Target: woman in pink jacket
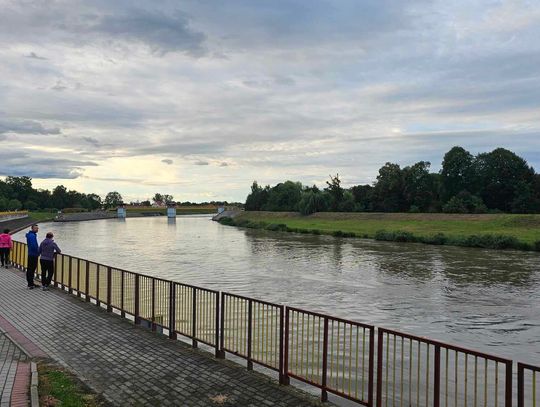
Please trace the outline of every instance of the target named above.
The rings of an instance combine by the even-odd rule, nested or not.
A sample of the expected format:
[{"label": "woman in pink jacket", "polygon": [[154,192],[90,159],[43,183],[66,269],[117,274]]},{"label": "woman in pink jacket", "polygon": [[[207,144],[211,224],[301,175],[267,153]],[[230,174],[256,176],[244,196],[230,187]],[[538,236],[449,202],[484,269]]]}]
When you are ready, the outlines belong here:
[{"label": "woman in pink jacket", "polygon": [[13,243],[11,237],[9,233],[10,229],[5,229],[3,233],[0,236],[0,259],[2,267],[8,268],[10,250],[13,248]]}]

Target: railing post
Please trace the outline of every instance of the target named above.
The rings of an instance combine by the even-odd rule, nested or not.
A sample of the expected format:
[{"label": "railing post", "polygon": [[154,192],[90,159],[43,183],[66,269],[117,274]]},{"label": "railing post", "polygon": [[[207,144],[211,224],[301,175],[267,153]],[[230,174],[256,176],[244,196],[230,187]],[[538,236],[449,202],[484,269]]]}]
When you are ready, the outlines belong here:
[{"label": "railing post", "polygon": [[434,372],[434,398],[433,407],[440,407],[440,345],[435,345],[435,349]]},{"label": "railing post", "polygon": [[281,384],[286,385],[290,385],[290,379],[288,375],[289,350],[289,309],[284,307],[285,316],[284,338],[283,339],[284,343],[283,360],[282,379]]},{"label": "railing post", "polygon": [[219,331],[220,323],[220,294],[221,293],[218,292],[214,293],[216,306],[215,323],[215,357],[218,358],[223,358],[222,353],[222,351],[220,345],[220,329]]},{"label": "railing post", "polygon": [[373,407],[374,395],[374,358],[375,348],[374,350],[375,344],[375,328],[371,326],[369,337],[369,342],[370,346],[369,351],[368,374],[368,402],[369,406]]},{"label": "railing post", "polygon": [[225,357],[225,347],[224,343],[225,329],[225,294],[222,292],[220,292],[220,299],[221,303],[220,312],[220,349],[219,353],[218,358],[224,359]]},{"label": "railing post", "polygon": [[96,305],[99,306],[100,306],[100,265],[98,264],[96,264]]},{"label": "railing post", "polygon": [[88,302],[90,302],[90,279],[89,266],[90,262],[88,261],[86,261],[86,266],[85,270],[86,278],[85,297],[85,301]]},{"label": "railing post", "polygon": [[382,370],[383,366],[383,350],[384,332],[379,327],[378,329],[377,352],[377,375],[376,386],[377,390],[376,399],[376,407],[382,407],[382,378],[383,374]]},{"label": "railing post", "polygon": [[175,340],[177,339],[176,328],[176,288],[175,283],[171,281],[170,283],[169,294],[170,301],[169,302],[169,338]]},{"label": "railing post", "polygon": [[110,266],[108,267],[107,268],[107,310],[108,312],[112,312],[112,289],[111,285],[112,279],[112,271]]},{"label": "railing post", "polygon": [[64,272],[65,266],[64,268],[65,263],[64,259],[65,255],[63,255],[62,260],[61,280],[61,287],[62,291],[65,291],[65,287],[64,282],[65,281],[64,276]]},{"label": "railing post", "polygon": [[517,407],[524,407],[524,367],[519,361],[517,366],[518,372],[518,379],[517,398],[518,402]]},{"label": "railing post", "polygon": [[281,305],[279,308],[280,315],[279,316],[279,380],[280,384],[284,384],[285,385],[289,383],[284,372],[284,335],[285,337],[284,328],[284,306]]},{"label": "railing post", "polygon": [[55,256],[54,261],[54,269],[53,274],[54,282],[53,287],[58,287],[58,256]]},{"label": "railing post", "polygon": [[121,298],[121,317],[124,318],[125,318],[125,303],[124,305],[125,299],[125,271],[123,270],[121,270],[121,294],[120,292]]},{"label": "railing post", "polygon": [[155,314],[155,278],[152,278],[151,291],[151,306],[152,310],[151,313],[151,329],[154,333],[156,331]]},{"label": "railing post", "polygon": [[328,318],[324,317],[323,345],[322,375],[321,384],[322,385],[321,396],[321,401],[324,402],[328,401],[327,384],[327,377],[328,355]]},{"label": "railing post", "polygon": [[72,289],[73,284],[72,281],[72,277],[73,261],[73,257],[71,256],[69,256],[69,261],[68,280],[68,293],[71,294],[72,294],[73,290]]},{"label": "railing post", "polygon": [[140,283],[139,278],[139,274],[135,274],[135,298],[134,303],[135,301],[134,308],[135,306],[134,317],[134,322],[136,325],[140,324],[140,310],[139,301],[140,303],[139,286]]},{"label": "railing post", "polygon": [[78,259],[77,262],[77,297],[79,297],[81,296],[80,287],[80,280],[81,272],[80,268],[81,264],[81,259]]},{"label": "railing post", "polygon": [[[505,407],[512,407],[512,381],[513,375],[512,377],[513,370],[512,361],[508,361],[506,364],[506,371],[505,392]],[[518,376],[518,380],[519,382],[519,378]],[[519,395],[519,390],[518,393]]]},{"label": "railing post", "polygon": [[248,301],[248,322],[247,327],[248,331],[247,336],[247,369],[249,370],[253,370],[253,363],[251,358],[252,348],[252,301],[250,298]]},{"label": "railing post", "polygon": [[197,293],[196,289],[192,286],[192,345],[193,349],[198,347],[198,343],[196,339],[197,325]]}]

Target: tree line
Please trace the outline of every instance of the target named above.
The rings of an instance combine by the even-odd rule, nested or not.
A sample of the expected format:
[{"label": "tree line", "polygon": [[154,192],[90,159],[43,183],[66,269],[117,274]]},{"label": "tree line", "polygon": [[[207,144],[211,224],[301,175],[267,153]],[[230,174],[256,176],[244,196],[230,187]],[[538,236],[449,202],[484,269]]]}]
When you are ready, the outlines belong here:
[{"label": "tree line", "polygon": [[350,188],[343,188],[339,176],[331,176],[325,187],[321,189],[315,185],[306,187],[299,182],[287,181],[276,185],[263,187],[254,181],[245,203],[245,209],[255,211],[298,211],[304,214],[327,211],[358,212],[399,212],[494,213],[498,212],[513,213],[540,213],[540,176],[525,160],[509,150],[501,148],[474,156],[462,147],[457,146],[445,153],[440,172],[430,172],[430,162],[420,161],[412,165],[401,168],[398,164],[388,162],[380,168],[374,184],[356,185]]},{"label": "tree line", "polygon": [[[32,178],[25,176],[20,177],[8,176],[4,180],[0,179],[0,211],[25,209],[30,211],[41,210],[49,212],[55,212],[58,210],[72,209],[89,211],[99,209],[115,208],[119,205],[124,203],[122,195],[116,191],[108,192],[104,198],[94,193],[87,194],[72,190],[68,190],[65,186],[61,185],[55,187],[52,191],[45,189],[37,189],[32,186]],[[174,197],[168,194],[156,193],[153,198],[142,201],[129,202],[133,205],[144,206],[150,206],[152,202],[156,203],[165,204],[173,201]],[[198,203],[194,203],[187,201],[176,203],[180,206],[213,205],[228,205],[229,203],[225,201],[217,201]]]}]

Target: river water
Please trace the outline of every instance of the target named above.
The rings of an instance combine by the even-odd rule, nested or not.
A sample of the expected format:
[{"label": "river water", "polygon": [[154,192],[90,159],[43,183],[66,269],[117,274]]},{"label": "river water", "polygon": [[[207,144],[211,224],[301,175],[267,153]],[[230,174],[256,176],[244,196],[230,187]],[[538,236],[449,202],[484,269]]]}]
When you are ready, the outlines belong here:
[{"label": "river water", "polygon": [[[40,240],[46,232],[52,231],[58,244],[66,253],[128,270],[186,283],[299,307],[436,339],[529,363],[540,364],[540,253],[501,251],[385,242],[272,232],[224,226],[210,220],[209,216],[183,216],[171,221],[163,217],[103,220],[75,223],[50,223],[41,225]],[[15,237],[22,241],[25,233],[19,233]]]}]

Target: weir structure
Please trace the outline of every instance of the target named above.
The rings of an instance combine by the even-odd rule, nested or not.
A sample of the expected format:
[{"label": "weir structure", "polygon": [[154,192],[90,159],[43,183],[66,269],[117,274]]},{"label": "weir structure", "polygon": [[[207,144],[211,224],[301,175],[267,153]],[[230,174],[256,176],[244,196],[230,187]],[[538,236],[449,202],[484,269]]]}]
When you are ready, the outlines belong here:
[{"label": "weir structure", "polygon": [[[248,370],[258,365],[276,373],[284,386],[294,379],[320,389],[322,401],[326,401],[330,393],[364,406],[455,406],[536,407],[540,402],[538,391],[540,367],[481,352],[428,338],[320,313],[136,273],[61,253],[55,261],[54,286],[125,318],[175,339],[182,337],[189,339],[193,347],[203,344],[212,348],[216,357],[223,358],[228,353],[246,360]],[[10,259],[16,267],[24,270],[27,264],[27,245],[15,241]]]}]

